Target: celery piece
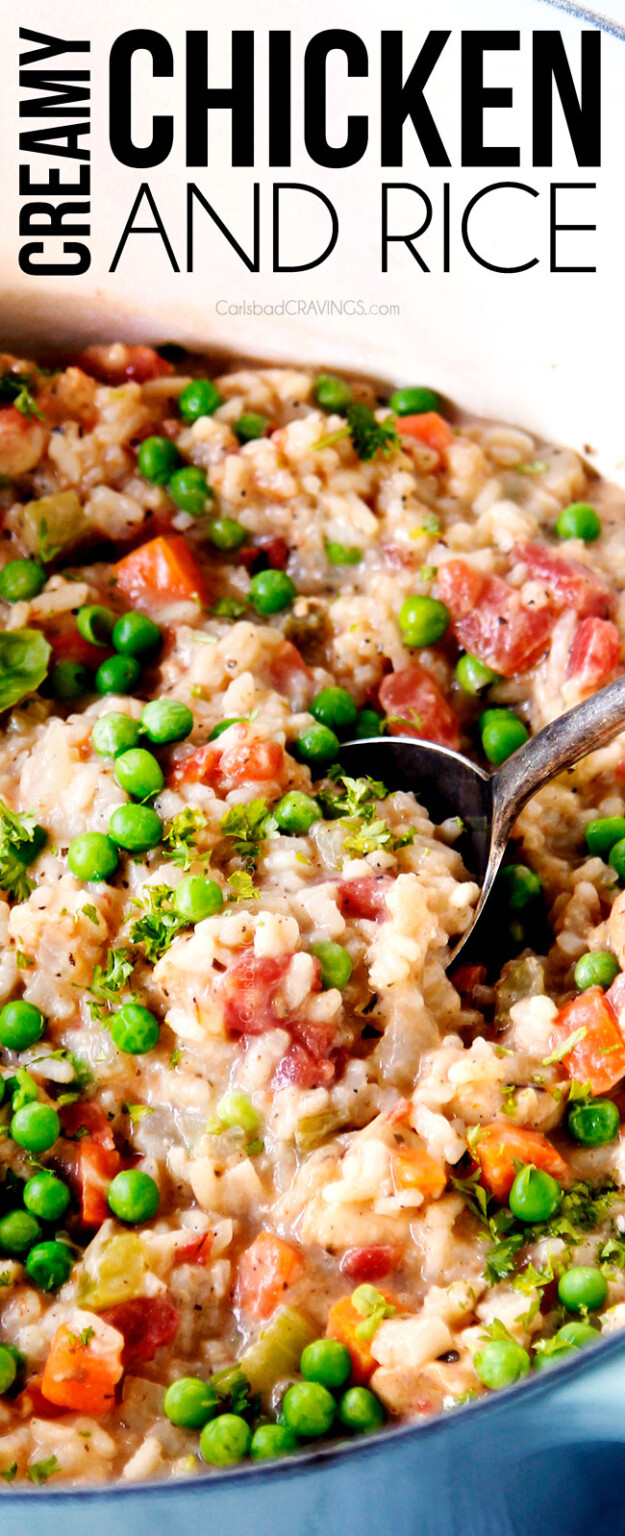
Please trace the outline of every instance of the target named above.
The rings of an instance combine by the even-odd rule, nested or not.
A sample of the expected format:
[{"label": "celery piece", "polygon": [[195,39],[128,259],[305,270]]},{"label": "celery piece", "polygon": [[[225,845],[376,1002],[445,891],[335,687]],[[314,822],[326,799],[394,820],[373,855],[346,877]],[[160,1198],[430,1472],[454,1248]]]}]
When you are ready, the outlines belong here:
[{"label": "celery piece", "polygon": [[105,1243],[97,1259],[95,1274],[90,1274],[85,1267],[79,1283],[78,1305],[87,1305],[91,1309],[97,1311],[145,1294],[145,1280],[148,1269],[144,1244],[137,1234],[126,1233],[115,1236]]},{"label": "celery piece", "polygon": [[318,1147],[331,1135],[344,1127],[346,1123],[344,1115],[332,1108],[302,1117],[298,1122],[295,1134],[295,1142],[297,1151],[301,1154],[305,1155]]},{"label": "celery piece", "polygon": [[76,544],[88,529],[89,525],[77,493],[71,489],[51,494],[24,504],[21,515],[21,532],[27,548],[45,564],[51,561],[66,548]]},{"label": "celery piece", "polygon": [[317,1337],[317,1331],[308,1319],[293,1307],[285,1306],[278,1309],[253,1344],[248,1347],[237,1363],[249,1382],[253,1393],[268,1393],[279,1379],[296,1371],[304,1348]]}]

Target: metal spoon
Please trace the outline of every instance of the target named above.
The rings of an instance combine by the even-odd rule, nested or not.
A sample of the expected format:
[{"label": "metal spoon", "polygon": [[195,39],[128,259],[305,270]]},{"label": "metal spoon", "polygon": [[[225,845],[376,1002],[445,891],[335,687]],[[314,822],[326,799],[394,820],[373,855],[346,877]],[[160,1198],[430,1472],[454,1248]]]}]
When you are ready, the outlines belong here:
[{"label": "metal spoon", "polygon": [[593,750],[608,744],[625,726],[625,675],[612,683],[553,721],[514,753],[498,770],[490,774],[457,752],[427,740],[404,737],[377,737],[348,742],[341,748],[340,761],[345,772],[354,778],[367,774],[382,781],[391,789],[411,790],[417,793],[435,824],[455,815],[461,819],[465,830],[458,846],[468,868],[482,888],[472,924],[453,949],[448,964],[455,965],[461,954],[466,960],[468,941],[473,952],[477,935],[483,947],[486,909],[514,823],[522,810],[538,789]]}]

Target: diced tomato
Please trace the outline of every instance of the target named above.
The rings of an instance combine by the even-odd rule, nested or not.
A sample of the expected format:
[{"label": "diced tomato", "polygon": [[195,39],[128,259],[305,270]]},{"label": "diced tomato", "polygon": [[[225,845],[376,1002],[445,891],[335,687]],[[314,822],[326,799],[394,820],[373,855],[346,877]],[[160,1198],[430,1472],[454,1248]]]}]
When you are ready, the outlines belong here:
[{"label": "diced tomato", "polygon": [[290,962],[290,956],[271,957],[257,956],[250,948],[229,966],[223,977],[221,990],[225,998],[225,1020],[227,1029],[234,1034],[258,1034],[284,1024],[284,1014],[280,1016],[277,1009],[277,991]]},{"label": "diced tomato", "polygon": [[95,671],[111,653],[109,649],[93,644],[82,637],[75,628],[55,635],[46,629],[47,637],[52,647],[52,664],[68,661],[76,662],[89,669]]},{"label": "diced tomato", "polygon": [[268,684],[277,692],[288,699],[291,704],[295,704],[301,709],[316,689],[313,675],[295,645],[285,640],[272,651],[263,669]]},{"label": "diced tomato", "polygon": [[118,1303],[100,1314],[102,1320],[122,1334],[124,1341],[122,1364],[124,1369],[153,1359],[157,1349],[173,1342],[180,1320],[180,1313],[168,1294],[161,1293],[151,1297],[139,1297]]},{"label": "diced tomato", "polygon": [[42,1373],[30,1378],[26,1386],[11,1402],[12,1411],[22,1418],[45,1418],[54,1419],[64,1413],[65,1409],[52,1403],[42,1394]]},{"label": "diced tomato", "polygon": [[604,684],[616,667],[621,653],[621,636],[615,624],[611,621],[596,617],[587,617],[578,623],[574,632],[567,665],[567,677],[575,677],[584,690],[592,690]]},{"label": "diced tomato", "polygon": [[[370,1349],[370,1340],[359,1336],[359,1330],[365,1320],[352,1303],[351,1296],[346,1296],[333,1303],[329,1310],[326,1331],[327,1336],[345,1344],[350,1353],[352,1364],[352,1382],[358,1385],[367,1383],[377,1366]],[[393,1302],[393,1298],[385,1292],[381,1292],[387,1302]]]},{"label": "diced tomato", "polygon": [[617,1020],[619,1020],[621,1011],[625,1008],[625,971],[621,971],[605,994],[606,1000],[612,1008]]},{"label": "diced tomato", "polygon": [[143,383],[156,378],[173,374],[173,366],[150,347],[139,345],[116,346],[114,350],[110,346],[92,345],[85,349],[77,360],[78,365],[84,372],[102,382],[111,385],[119,384],[125,380],[132,380]]},{"label": "diced tomato", "polygon": [[574,608],[580,618],[591,616],[605,617],[609,615],[612,600],[609,588],[597,575],[578,562],[537,543],[523,542],[515,546],[512,552],[512,560],[521,561],[527,566],[529,577],[543,582],[549,593],[554,606],[559,610]]},{"label": "diced tomato", "polygon": [[485,983],[487,976],[486,966],[476,964],[458,967],[454,972],[452,977],[453,983],[459,993],[465,996],[471,996],[477,987]]},{"label": "diced tomato", "polygon": [[432,674],[415,661],[410,666],[390,674],[384,678],[379,690],[380,705],[389,719],[388,728],[391,735],[402,735],[429,740],[454,749],[458,748],[460,736],[459,721]]},{"label": "diced tomato", "polygon": [[278,535],[270,535],[259,538],[254,544],[244,545],[237,554],[239,559],[249,572],[254,574],[268,568],[272,569],[285,570],[288,562],[288,546],[284,538]]},{"label": "diced tomato", "polygon": [[206,593],[203,572],[183,536],[177,535],[169,537],[160,536],[142,544],[125,556],[112,568],[119,591],[139,608],[149,609],[155,605],[185,599],[205,599]]},{"label": "diced tomato", "polygon": [[314,1055],[298,1041],[294,1041],[278,1064],[272,1076],[271,1087],[277,1090],[292,1084],[304,1090],[308,1090],[321,1086],[326,1086],[333,1081],[336,1071],[335,1064],[328,1059],[322,1059]]},{"label": "diced tomato", "polygon": [[345,1252],[340,1263],[340,1270],[357,1284],[367,1282],[371,1283],[382,1279],[397,1268],[402,1258],[402,1251],[397,1245],[379,1245],[350,1249]]},{"label": "diced tomato", "polygon": [[121,1157],[116,1147],[109,1121],[100,1106],[93,1101],[79,1101],[61,1108],[62,1133],[66,1140],[64,1146],[61,1142],[55,1150],[55,1159],[63,1165],[79,1198],[81,1221],[84,1226],[99,1227],[110,1214],[107,1199],[108,1186],[122,1167]]},{"label": "diced tomato", "polygon": [[175,785],[199,782],[210,785],[223,794],[240,785],[252,783],[265,784],[272,781],[279,781],[285,765],[284,749],[279,743],[256,736],[245,724],[230,727],[226,744],[222,744],[222,738],[176,760],[172,767],[168,782]]},{"label": "diced tomato", "polygon": [[397,425],[401,437],[409,437],[422,443],[443,457],[454,439],[454,435],[447,422],[437,412],[427,412],[415,415],[406,415],[398,418]]},{"label": "diced tomato", "polygon": [[499,576],[482,577],[462,560],[451,560],[438,568],[438,591],[440,599],[449,609],[455,636],[464,649],[505,677],[512,677],[529,669],[546,650],[555,616],[550,605],[540,608],[532,608],[522,605],[519,593]]},{"label": "diced tomato", "polygon": [[481,1181],[500,1203],[506,1201],[515,1178],[519,1163],[530,1164],[547,1172],[565,1187],[571,1182],[571,1172],[569,1166],[543,1134],[508,1123],[497,1121],[482,1127],[473,1155],[481,1170]]},{"label": "diced tomato", "polygon": [[122,1355],[124,1343],[122,1334],[93,1314],[79,1313],[80,1324],[88,1318],[87,1328],[72,1327],[72,1319],[59,1327],[54,1335],[42,1377],[41,1390],[44,1397],[50,1402],[66,1409],[98,1416],[108,1412],[114,1404],[115,1386],[123,1374]]},{"label": "diced tomato", "polygon": [[581,993],[559,1011],[555,1022],[553,1049],[560,1047],[579,1030],[584,1030],[583,1036],[562,1059],[569,1076],[582,1083],[589,1082],[593,1095],[609,1092],[625,1075],[625,1040],[620,1031],[611,1001],[599,986],[594,986]]},{"label": "diced tomato", "polygon": [[283,1298],[285,1292],[303,1272],[303,1262],[300,1254],[294,1247],[272,1232],[261,1231],[248,1249],[244,1251],[239,1262],[236,1291],[238,1304],[252,1316],[258,1319],[265,1319],[271,1315]]},{"label": "diced tomato", "polygon": [[434,1199],[439,1197],[446,1187],[446,1170],[422,1148],[414,1147],[403,1147],[391,1153],[391,1173],[394,1189],[397,1194],[407,1191],[417,1190],[426,1199]]},{"label": "diced tomato", "polygon": [[362,876],[351,880],[347,879],[339,883],[337,893],[337,904],[342,915],[349,918],[375,921],[384,920],[389,916],[386,899],[391,883],[388,877]]},{"label": "diced tomato", "polygon": [[179,1264],[186,1263],[204,1268],[210,1260],[210,1255],[214,1240],[214,1235],[212,1231],[191,1235],[184,1244],[176,1248],[175,1252],[174,1263]]}]

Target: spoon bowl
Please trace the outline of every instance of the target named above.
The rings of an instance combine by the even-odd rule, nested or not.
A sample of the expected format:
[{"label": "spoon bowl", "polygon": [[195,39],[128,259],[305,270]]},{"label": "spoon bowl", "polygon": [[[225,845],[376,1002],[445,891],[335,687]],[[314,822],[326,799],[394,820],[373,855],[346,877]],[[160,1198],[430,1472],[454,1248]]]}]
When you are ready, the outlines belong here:
[{"label": "spoon bowl", "polygon": [[427,740],[405,736],[367,738],[344,743],[340,755],[341,767],[352,777],[368,775],[384,782],[392,790],[412,791],[419,797],[435,825],[455,816],[463,822],[463,832],[456,845],[469,871],[481,888],[471,927],[462,935],[450,953],[448,968],[478,952],[485,953],[487,922],[492,919],[488,903],[516,819],[529,800],[543,786],[591,752],[604,747],[625,728],[625,676],[621,677],[545,726],[513,754],[495,772],[489,773],[456,751]]}]

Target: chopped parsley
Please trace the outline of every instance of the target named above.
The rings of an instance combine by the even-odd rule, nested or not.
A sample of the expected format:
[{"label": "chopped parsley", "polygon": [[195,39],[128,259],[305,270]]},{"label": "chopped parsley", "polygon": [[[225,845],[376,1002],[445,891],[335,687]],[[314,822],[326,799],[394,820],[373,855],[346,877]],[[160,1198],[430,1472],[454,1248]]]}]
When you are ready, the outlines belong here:
[{"label": "chopped parsley", "polygon": [[484,1274],[489,1284],[493,1285],[507,1278],[516,1271],[516,1263],[519,1252],[524,1244],[525,1238],[522,1232],[511,1234],[499,1242],[495,1243],[487,1252]]},{"label": "chopped parsley", "polygon": [[480,1168],[464,1179],[451,1178],[451,1183],[453,1187],[461,1196],[467,1207],[483,1226],[488,1226],[488,1214],[490,1199],[488,1193],[480,1181]]},{"label": "chopped parsley", "polygon": [[10,1482],[14,1481],[18,1470],[18,1463],[15,1461],[7,1466],[0,1474],[5,1481]]},{"label": "chopped parsley", "polygon": [[129,948],[120,948],[112,950],[108,949],[106,964],[104,968],[99,965],[95,965],[90,990],[98,998],[108,1000],[122,989],[132,974],[134,963],[130,956]]},{"label": "chopped parsley", "polygon": [[260,853],[262,844],[266,837],[275,830],[275,821],[268,811],[265,799],[256,799],[246,805],[235,805],[227,811],[221,822],[221,832],[233,839],[233,852],[243,859],[247,868],[253,871],[255,862]]},{"label": "chopped parsley", "polygon": [[246,605],[233,598],[221,597],[210,610],[211,615],[221,618],[238,619],[246,612]]},{"label": "chopped parsley", "polygon": [[124,1102],[122,1107],[124,1112],[128,1114],[132,1123],[137,1124],[154,1112],[153,1107],[145,1104],[136,1104]]},{"label": "chopped parsley", "polygon": [[250,1409],[250,1382],[239,1365],[234,1365],[225,1368],[213,1374],[209,1379],[209,1384],[215,1393],[220,1402],[229,1412],[237,1414],[244,1414]]},{"label": "chopped parsley", "polygon": [[382,1293],[373,1286],[365,1283],[356,1288],[351,1297],[352,1305],[364,1320],[355,1327],[355,1336],[365,1341],[371,1340],[380,1324],[384,1319],[395,1315],[397,1308],[393,1305],[388,1303]]},{"label": "chopped parsley", "polygon": [[11,898],[19,902],[26,901],[35,886],[26,873],[27,866],[34,859],[45,841],[45,835],[39,826],[33,814],[12,812],[0,799],[0,888]]},{"label": "chopped parsley", "polygon": [[560,1062],[586,1037],[587,1031],[587,1026],[580,1026],[577,1030],[573,1031],[571,1035],[555,1049],[552,1053],[542,1060],[542,1066],[549,1066]]},{"label": "chopped parsley", "polygon": [[0,375],[0,401],[4,404],[12,404],[24,417],[44,419],[44,414],[37,405],[32,390],[35,381],[31,375],[11,370],[4,370]]},{"label": "chopped parsley", "polygon": [[44,1484],[56,1471],[60,1470],[60,1465],[55,1455],[51,1455],[50,1457],[31,1464],[27,1470],[27,1475],[30,1481],[37,1485]]},{"label": "chopped parsley", "polygon": [[334,445],[339,441],[349,438],[359,459],[364,462],[372,461],[380,452],[386,458],[401,445],[394,417],[390,416],[380,423],[369,406],[356,402],[347,409],[347,424],[335,432],[327,435],[312,446],[317,451]]},{"label": "chopped parsley", "polygon": [[81,913],[91,922],[96,926],[99,926],[100,918],[97,910],[94,905],[88,903],[80,909]]},{"label": "chopped parsley", "polygon": [[[166,825],[163,838],[163,845],[167,854],[173,863],[185,871],[189,869],[193,860],[197,857],[196,848],[196,835],[208,825],[207,819],[203,812],[196,808],[186,807]],[[211,853],[201,855],[203,859],[208,862]]]},{"label": "chopped parsley", "polygon": [[183,1058],[183,1051],[179,1048],[175,1048],[170,1055],[169,1066],[169,1070],[174,1070]]},{"label": "chopped parsley", "polygon": [[177,913],[173,905],[173,889],[166,885],[155,885],[145,888],[148,905],[142,916],[133,923],[130,935],[133,943],[142,944],[146,960],[157,961],[166,953],[181,929],[189,926],[188,920]]}]

